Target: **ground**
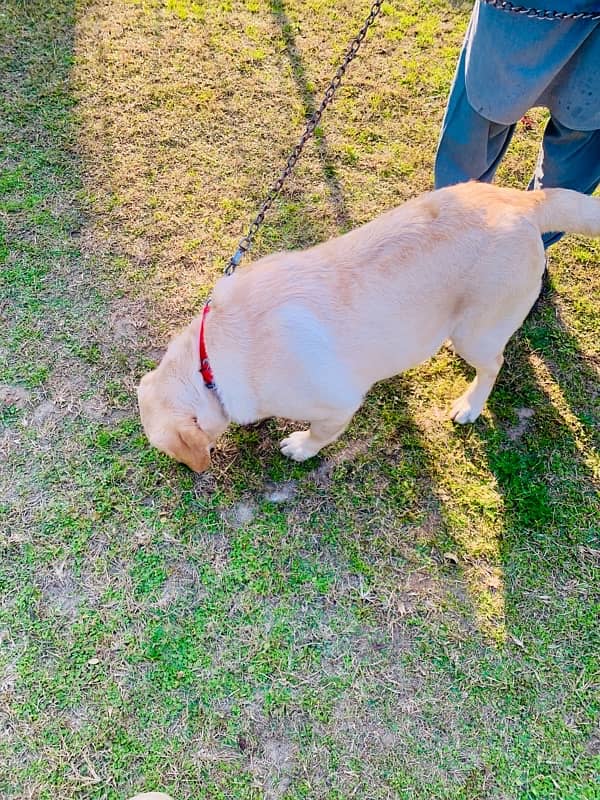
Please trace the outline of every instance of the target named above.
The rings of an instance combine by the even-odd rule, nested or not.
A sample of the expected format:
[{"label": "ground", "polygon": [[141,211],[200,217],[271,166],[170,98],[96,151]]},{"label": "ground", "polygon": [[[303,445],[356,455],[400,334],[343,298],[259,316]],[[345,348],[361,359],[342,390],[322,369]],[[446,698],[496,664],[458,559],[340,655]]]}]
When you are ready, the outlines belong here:
[{"label": "ground", "polygon": [[[508,348],[506,364],[483,417],[472,427],[456,428],[446,417],[452,399],[463,391],[471,371],[447,348],[420,368],[374,388],[343,439],[303,466],[280,456],[276,442],[291,427],[283,420],[232,430],[223,438],[211,472],[199,477],[153,450],[143,436],[134,402],[138,377],[159,359],[170,335],[196,312],[291,149],[369,4],[347,0],[207,0],[5,0],[0,11],[2,94],[0,120],[0,796],[6,800],[115,799],[159,787],[176,798],[476,800],[589,800],[599,797],[598,669],[600,272],[598,243],[569,235],[551,253],[549,290]],[[388,3],[258,239],[256,254],[307,245],[354,226],[432,186],[432,156],[469,8],[453,0]],[[519,128],[498,182],[525,187],[534,163],[545,112],[536,109]]]}]

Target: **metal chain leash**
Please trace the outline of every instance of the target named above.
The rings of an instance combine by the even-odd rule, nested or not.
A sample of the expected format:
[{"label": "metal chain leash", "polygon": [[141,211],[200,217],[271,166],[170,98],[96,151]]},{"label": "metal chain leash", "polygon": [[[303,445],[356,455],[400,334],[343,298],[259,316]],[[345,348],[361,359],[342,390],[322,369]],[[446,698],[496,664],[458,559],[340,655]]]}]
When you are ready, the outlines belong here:
[{"label": "metal chain leash", "polygon": [[369,14],[359,32],[351,43],[341,64],[338,68],[326,91],[319,107],[311,117],[307,124],[304,132],[288,159],[286,165],[278,179],[273,184],[255,219],[251,224],[246,235],[240,242],[237,250],[224,270],[224,275],[230,275],[234,272],[244,255],[250,248],[254,237],[261,225],[267,212],[279,194],[285,181],[293,170],[301,154],[306,143],[311,137],[319,123],[322,115],[331,102],[342,81],[344,75],[349,64],[355,57],[369,29],[373,24],[380,11],[384,0],[378,0],[372,4]]},{"label": "metal chain leash", "polygon": [[566,12],[551,10],[538,9],[517,5],[507,0],[480,0],[481,3],[495,8],[500,10],[522,15],[531,18],[550,20],[577,20],[600,21],[600,10],[588,12]]},{"label": "metal chain leash", "polygon": [[[287,160],[285,168],[270,189],[254,220],[249,227],[247,234],[240,241],[237,249],[224,270],[225,275],[232,275],[245,254],[250,248],[254,237],[264,220],[266,214],[279,194],[284,183],[291,173],[300,157],[306,143],[312,136],[325,110],[329,105],[341,83],[348,66],[355,57],[370,28],[380,12],[384,0],[377,0],[372,5],[369,14],[359,32],[351,43],[341,64],[338,68],[326,91],[319,107],[310,118],[300,139]],[[586,12],[566,12],[538,9],[517,5],[507,0],[480,0],[480,2],[500,10],[529,17],[550,20],[583,20],[600,21],[600,11]]]}]

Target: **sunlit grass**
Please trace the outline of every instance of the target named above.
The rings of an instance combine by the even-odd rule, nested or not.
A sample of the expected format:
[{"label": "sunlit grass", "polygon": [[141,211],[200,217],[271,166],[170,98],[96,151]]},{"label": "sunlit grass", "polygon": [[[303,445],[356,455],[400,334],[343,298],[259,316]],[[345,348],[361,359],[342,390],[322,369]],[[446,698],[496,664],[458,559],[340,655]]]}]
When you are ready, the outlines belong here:
[{"label": "sunlit grass", "polygon": [[[211,472],[199,478],[151,448],[142,434],[133,397],[138,377],[157,362],[170,334],[194,313],[234,249],[368,8],[349,1],[38,0],[10,1],[0,20],[6,90],[0,112],[0,423],[0,795],[5,798],[121,800],[143,789],[162,789],[182,798],[340,798],[590,800],[595,797],[598,546],[598,243],[567,237],[551,254],[552,289],[508,348],[506,363],[480,422],[458,429],[444,415],[472,375],[449,348],[415,371],[375,387],[343,438],[313,462],[293,465],[277,452],[285,420],[230,430],[221,443]],[[321,242],[431,187],[434,146],[470,6],[412,2],[384,4],[381,17],[256,241],[256,254]],[[533,167],[544,111],[535,111],[531,128],[518,130],[498,181],[525,186]]]}]

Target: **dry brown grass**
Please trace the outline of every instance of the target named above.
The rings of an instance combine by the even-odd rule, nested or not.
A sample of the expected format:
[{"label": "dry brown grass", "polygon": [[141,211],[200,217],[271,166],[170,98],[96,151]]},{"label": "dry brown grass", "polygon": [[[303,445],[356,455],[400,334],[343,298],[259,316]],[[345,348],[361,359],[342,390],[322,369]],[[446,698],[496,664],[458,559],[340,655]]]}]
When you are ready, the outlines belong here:
[{"label": "dry brown grass", "polygon": [[[0,309],[7,332],[0,342],[0,586],[0,793],[3,798],[121,800],[141,787],[161,786],[178,798],[388,798],[592,800],[594,791],[597,629],[593,602],[598,588],[598,296],[597,245],[571,238],[555,249],[550,269],[555,287],[508,351],[507,366],[481,423],[460,432],[445,420],[446,402],[466,384],[465,368],[448,349],[416,371],[376,388],[344,439],[313,464],[289,465],[273,447],[287,423],[277,420],[233,432],[223,440],[212,474],[195,477],[153,452],[142,437],[133,400],[135,383],[177,326],[187,321],[235,247],[367,9],[349,0],[232,1],[9,1],[9,14],[0,17],[8,79],[0,126],[3,174],[0,183]],[[466,5],[437,2],[386,4],[381,18],[259,237],[256,253],[310,244],[367,219],[431,186],[435,142],[467,14]],[[523,186],[532,168],[543,111],[516,138],[498,180]]]}]

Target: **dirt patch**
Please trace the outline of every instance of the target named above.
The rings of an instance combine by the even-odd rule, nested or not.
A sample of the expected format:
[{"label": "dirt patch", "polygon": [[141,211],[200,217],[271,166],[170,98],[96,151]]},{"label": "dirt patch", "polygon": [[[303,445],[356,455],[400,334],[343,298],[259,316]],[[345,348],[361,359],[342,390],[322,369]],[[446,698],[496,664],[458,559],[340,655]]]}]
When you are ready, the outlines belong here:
[{"label": "dirt patch", "polygon": [[6,384],[0,384],[0,404],[8,406],[15,406],[20,409],[26,408],[29,404],[31,400],[31,393],[23,387]]},{"label": "dirt patch", "polygon": [[168,576],[163,586],[162,591],[157,603],[159,607],[166,608],[173,604],[184,601],[188,607],[192,608],[206,596],[206,591],[203,589],[196,570],[189,563],[181,561],[171,566],[168,570]]},{"label": "dirt patch", "polygon": [[115,342],[125,346],[137,344],[141,331],[146,329],[144,305],[140,302],[122,299],[111,304],[111,310],[108,316],[107,323],[107,330],[110,334],[110,339],[111,343]]},{"label": "dirt patch", "polygon": [[88,369],[80,362],[69,359],[61,363],[60,368],[53,372],[49,380],[50,397],[55,404],[68,412],[77,412],[85,398],[94,396],[95,392],[92,387],[92,380]]},{"label": "dirt patch", "polygon": [[294,744],[287,739],[278,737],[279,738],[268,738],[263,741],[261,752],[258,758],[252,760],[250,767],[253,773],[261,779],[266,800],[279,800],[285,793],[290,786],[295,760],[296,748]]},{"label": "dirt patch", "polygon": [[331,485],[333,473],[336,467],[345,462],[354,460],[359,456],[368,452],[371,444],[371,439],[362,439],[352,441],[340,450],[325,460],[313,471],[307,476],[319,487],[327,487]]},{"label": "dirt patch", "polygon": [[592,734],[587,743],[585,749],[587,753],[593,756],[600,756],[600,730],[595,730]]},{"label": "dirt patch", "polygon": [[41,593],[41,606],[44,613],[56,614],[69,620],[76,619],[81,605],[86,602],[87,596],[81,585],[76,581],[71,572],[67,569],[65,564],[57,564],[49,574],[39,576],[38,583]]},{"label": "dirt patch", "polygon": [[37,428],[44,428],[56,421],[61,416],[61,412],[57,405],[52,400],[47,400],[35,407],[35,408],[30,416],[28,417],[27,422],[31,426]]},{"label": "dirt patch", "polygon": [[291,501],[295,497],[297,490],[297,482],[293,480],[267,486],[264,496],[264,498],[270,502],[278,504]]},{"label": "dirt patch", "polygon": [[89,708],[85,705],[81,705],[73,708],[66,712],[64,719],[66,726],[72,731],[76,732],[81,730],[92,720],[92,714]]},{"label": "dirt patch", "polygon": [[521,438],[528,428],[531,420],[534,417],[535,413],[534,409],[524,407],[517,410],[518,423],[507,429],[507,436],[512,441],[516,441]]},{"label": "dirt patch", "polygon": [[376,609],[384,618],[392,635],[394,630],[408,614],[413,614],[418,610],[434,612],[438,608],[444,593],[443,586],[440,581],[424,571],[409,573],[406,577],[401,573],[397,574],[398,582],[382,581],[375,585],[367,587],[363,584],[357,592],[361,602]]},{"label": "dirt patch", "polygon": [[12,690],[18,678],[17,661],[12,661],[5,665],[0,673],[0,695],[3,695]]},{"label": "dirt patch", "polygon": [[109,414],[109,410],[106,404],[99,397],[95,397],[81,402],[80,407],[83,416],[89,420],[95,422],[100,422],[105,421]]},{"label": "dirt patch", "polygon": [[52,419],[58,421],[68,415],[81,416],[93,423],[115,424],[132,414],[133,390],[131,394],[132,400],[131,406],[124,408],[117,408],[107,403],[98,387],[104,383],[97,380],[90,368],[82,364],[68,360],[51,376],[50,383],[51,395],[49,400],[39,406],[34,412],[32,422],[37,428],[37,423]]},{"label": "dirt patch", "polygon": [[437,536],[444,525],[442,516],[438,508],[434,508],[429,511],[423,521],[417,526],[410,530],[416,542],[423,544],[428,544],[436,540]]},{"label": "dirt patch", "polygon": [[212,568],[218,574],[222,574],[226,569],[229,562],[230,542],[229,537],[224,534],[211,534],[203,536],[202,543],[202,550],[206,558],[210,563]]},{"label": "dirt patch", "polygon": [[[394,731],[389,728],[363,707],[358,706],[352,697],[344,697],[336,706],[333,713],[336,727],[339,731],[344,731],[352,743],[353,756],[368,752],[371,756],[374,752],[379,756],[389,751],[399,743],[401,736],[398,731]],[[414,687],[408,682],[401,682],[397,678],[394,682],[394,693],[399,697],[399,704],[403,714],[414,713],[418,708],[418,704],[414,700]]]},{"label": "dirt patch", "polygon": [[250,500],[241,501],[230,507],[225,508],[221,510],[221,516],[231,527],[239,528],[251,523],[255,516],[257,511],[255,503]]},{"label": "dirt patch", "polygon": [[291,783],[297,765],[298,755],[298,747],[293,740],[295,725],[283,727],[280,722],[273,719],[265,714],[262,702],[258,697],[243,706],[243,715],[246,721],[245,730],[238,738],[238,747],[247,760],[247,767],[254,776],[264,793],[266,800],[277,800],[284,796]]}]

